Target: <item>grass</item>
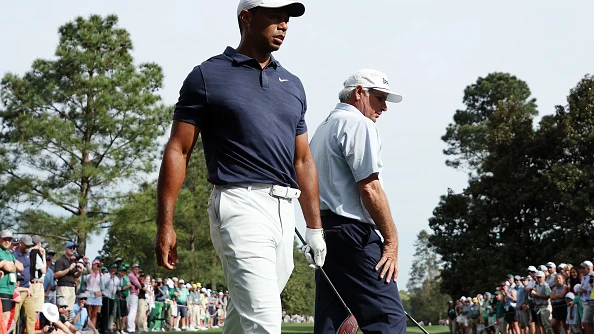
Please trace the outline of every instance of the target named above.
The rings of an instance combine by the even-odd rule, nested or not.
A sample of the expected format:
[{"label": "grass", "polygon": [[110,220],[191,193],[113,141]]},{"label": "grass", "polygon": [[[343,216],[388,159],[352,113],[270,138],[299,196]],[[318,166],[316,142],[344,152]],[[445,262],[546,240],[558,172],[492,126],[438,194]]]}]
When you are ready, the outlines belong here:
[{"label": "grass", "polygon": [[[282,324],[282,334],[313,334],[313,324]],[[447,326],[427,326],[423,328],[425,328],[429,333],[434,334],[446,334],[450,332]],[[196,333],[218,334],[222,333],[222,328],[217,329],[212,329],[204,331],[197,331]],[[421,334],[422,332],[419,328],[415,327],[407,327],[407,333],[416,334]],[[185,332],[168,332],[165,334],[180,334]]]}]

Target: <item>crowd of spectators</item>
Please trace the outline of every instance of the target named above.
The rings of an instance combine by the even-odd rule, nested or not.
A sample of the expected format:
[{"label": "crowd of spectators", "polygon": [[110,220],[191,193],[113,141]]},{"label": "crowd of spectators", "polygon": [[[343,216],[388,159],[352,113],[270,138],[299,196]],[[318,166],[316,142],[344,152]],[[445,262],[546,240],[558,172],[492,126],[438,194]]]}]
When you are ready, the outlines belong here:
[{"label": "crowd of spectators", "polygon": [[105,333],[124,333],[160,331],[204,330],[224,325],[229,297],[228,292],[217,292],[205,288],[198,282],[186,282],[180,278],[154,278],[144,273],[138,264],[129,264],[118,258],[106,265],[100,256],[92,260],[76,253],[76,245],[70,241],[65,243],[63,254],[58,254],[52,249],[45,250],[43,246],[45,242],[40,236],[23,235],[15,239],[11,230],[2,230],[0,234],[0,292],[2,320],[0,324],[0,334],[15,333],[39,334],[52,332],[56,334]]},{"label": "crowd of spectators", "polygon": [[508,274],[493,291],[471,297],[462,296],[457,300],[448,302],[447,314],[451,333],[467,334],[471,332],[477,334],[485,331],[489,333],[536,334],[566,334],[575,333],[594,334],[594,295],[593,291],[594,281],[593,264],[588,259],[577,266],[562,263],[557,266],[552,262],[537,267],[529,265],[525,275]]}]

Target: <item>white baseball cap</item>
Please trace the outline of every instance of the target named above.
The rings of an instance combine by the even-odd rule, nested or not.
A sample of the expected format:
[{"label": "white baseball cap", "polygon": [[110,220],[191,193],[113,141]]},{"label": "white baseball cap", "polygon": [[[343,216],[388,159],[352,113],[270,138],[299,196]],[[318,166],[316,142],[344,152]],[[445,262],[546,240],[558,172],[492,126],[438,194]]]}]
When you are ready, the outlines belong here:
[{"label": "white baseball cap", "polygon": [[556,267],[555,263],[551,262],[548,262],[546,265],[547,268],[556,268]]},{"label": "white baseball cap", "polygon": [[545,275],[543,271],[537,271],[535,275],[537,277],[545,277]]},{"label": "white baseball cap", "polygon": [[531,272],[535,272],[537,271],[536,267],[533,266],[529,266],[527,269],[527,271]]},{"label": "white baseball cap", "polygon": [[277,0],[240,0],[238,5],[237,12],[238,16],[242,10],[248,10],[256,7],[271,8],[276,8],[289,7],[289,15],[292,17],[298,17],[303,15],[305,11],[305,7],[302,3],[297,1]]},{"label": "white baseball cap", "polygon": [[355,87],[360,85],[364,88],[368,88],[387,93],[388,94],[387,101],[390,102],[397,103],[402,101],[402,96],[390,90],[389,84],[387,76],[383,73],[379,71],[372,69],[362,69],[357,72],[349,77],[344,83],[344,88],[351,87]]}]

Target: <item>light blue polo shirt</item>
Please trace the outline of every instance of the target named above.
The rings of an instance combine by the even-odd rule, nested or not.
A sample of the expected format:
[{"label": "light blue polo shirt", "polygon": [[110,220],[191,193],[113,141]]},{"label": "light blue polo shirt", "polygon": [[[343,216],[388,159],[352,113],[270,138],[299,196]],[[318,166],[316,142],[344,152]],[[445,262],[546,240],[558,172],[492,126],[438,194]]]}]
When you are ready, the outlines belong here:
[{"label": "light blue polo shirt", "polygon": [[320,204],[322,210],[330,210],[338,215],[376,225],[360,199],[357,183],[373,174],[380,174],[383,167],[381,156],[381,143],[378,132],[373,121],[367,118],[357,109],[349,104],[339,103],[327,118],[317,129],[310,143],[310,147],[317,167],[319,184]]}]

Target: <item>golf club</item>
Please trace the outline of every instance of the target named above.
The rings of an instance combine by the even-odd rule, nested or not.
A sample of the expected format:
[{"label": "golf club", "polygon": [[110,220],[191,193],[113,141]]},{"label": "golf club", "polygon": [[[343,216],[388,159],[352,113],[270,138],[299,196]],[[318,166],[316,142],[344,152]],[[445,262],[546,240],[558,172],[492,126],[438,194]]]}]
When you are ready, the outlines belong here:
[{"label": "golf club", "polygon": [[405,311],[406,316],[425,334],[429,334],[427,330],[420,325],[416,320]]},{"label": "golf club", "polygon": [[[342,304],[348,314],[347,318],[342,322],[336,333],[339,334],[356,334],[358,330],[358,324],[354,316],[332,283],[323,268],[316,266],[316,269],[319,269],[322,274],[331,288]],[[303,245],[308,245],[304,239],[301,235],[299,231],[295,227],[295,231],[298,237],[301,241]],[[313,251],[311,254],[313,259]]]}]

